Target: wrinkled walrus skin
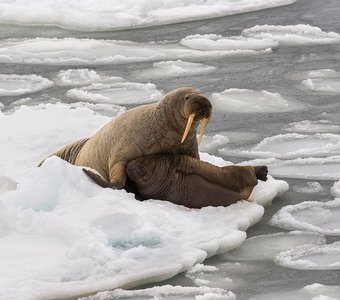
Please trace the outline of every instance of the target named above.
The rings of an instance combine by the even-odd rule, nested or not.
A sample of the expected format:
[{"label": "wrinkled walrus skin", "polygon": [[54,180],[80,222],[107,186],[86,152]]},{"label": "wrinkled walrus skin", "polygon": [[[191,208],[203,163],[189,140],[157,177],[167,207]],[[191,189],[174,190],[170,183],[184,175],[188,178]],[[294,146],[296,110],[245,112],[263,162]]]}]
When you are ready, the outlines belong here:
[{"label": "wrinkled walrus skin", "polygon": [[[128,163],[127,168],[127,173],[128,177],[135,185],[138,195],[142,199],[154,199],[165,200],[191,208],[201,208],[207,206],[227,206],[240,200],[247,200],[257,183],[257,178],[266,182],[268,170],[266,166],[232,166],[218,167],[206,162],[184,155],[159,154],[139,158]],[[108,184],[102,178],[88,170],[84,170],[95,182],[103,187],[108,187]]]},{"label": "wrinkled walrus skin", "polygon": [[[95,133],[92,137],[83,139],[70,144],[53,154],[75,165],[89,167],[98,171],[110,184],[114,188],[123,188],[126,183],[126,166],[128,162],[143,156],[160,153],[169,153],[184,154],[195,158],[199,158],[196,130],[200,122],[204,129],[211,115],[212,106],[208,99],[200,92],[192,88],[181,88],[168,93],[158,102],[137,107],[127,111],[111,121]],[[193,122],[191,126],[185,124]],[[186,138],[182,135],[186,131]]]}]

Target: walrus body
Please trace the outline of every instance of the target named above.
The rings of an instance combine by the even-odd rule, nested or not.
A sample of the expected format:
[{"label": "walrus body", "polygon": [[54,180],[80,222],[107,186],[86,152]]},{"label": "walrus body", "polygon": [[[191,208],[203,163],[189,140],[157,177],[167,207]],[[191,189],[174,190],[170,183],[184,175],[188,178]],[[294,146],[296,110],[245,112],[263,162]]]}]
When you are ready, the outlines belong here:
[{"label": "walrus body", "polygon": [[[234,166],[218,167],[206,162],[184,155],[159,154],[139,158],[128,163],[127,168],[127,174],[130,180],[134,183],[139,195],[142,199],[156,199],[165,200],[192,208],[201,208],[207,206],[227,206],[242,199],[247,200],[257,183],[257,179],[266,181],[268,171],[266,166]],[[104,187],[108,187],[104,180],[90,171],[84,170],[95,182]]]},{"label": "walrus body", "polygon": [[[192,88],[182,88],[173,91],[164,96],[159,102],[134,108],[122,114],[108,123],[90,138],[80,140],[68,145],[54,154],[75,165],[90,167],[98,171],[110,184],[114,188],[121,188],[125,186],[126,180],[126,166],[128,162],[143,156],[159,153],[173,153],[184,154],[191,157],[199,158],[196,130],[200,121],[209,120],[211,112],[211,104],[205,96]],[[205,121],[203,129],[207,125]],[[182,135],[185,128],[186,133]]]}]

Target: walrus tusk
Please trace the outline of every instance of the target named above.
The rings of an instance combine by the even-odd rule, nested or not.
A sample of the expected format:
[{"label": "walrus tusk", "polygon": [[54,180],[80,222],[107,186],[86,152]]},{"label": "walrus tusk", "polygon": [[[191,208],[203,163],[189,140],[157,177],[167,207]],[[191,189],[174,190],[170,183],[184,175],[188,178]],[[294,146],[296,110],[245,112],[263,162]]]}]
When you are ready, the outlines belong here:
[{"label": "walrus tusk", "polygon": [[188,134],[190,129],[195,116],[195,113],[193,113],[189,116],[184,133],[182,137],[181,143],[183,143],[185,140]]},{"label": "walrus tusk", "polygon": [[209,121],[209,118],[205,118],[201,120],[200,125],[200,134],[198,140],[198,146],[201,143],[204,132],[205,129]]}]

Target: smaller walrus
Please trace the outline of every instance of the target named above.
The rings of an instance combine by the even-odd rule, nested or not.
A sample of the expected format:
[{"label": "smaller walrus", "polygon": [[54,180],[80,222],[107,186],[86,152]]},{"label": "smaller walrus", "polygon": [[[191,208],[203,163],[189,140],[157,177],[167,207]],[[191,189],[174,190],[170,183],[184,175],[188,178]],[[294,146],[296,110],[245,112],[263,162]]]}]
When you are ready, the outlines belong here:
[{"label": "smaller walrus", "polygon": [[[191,208],[201,208],[207,206],[227,206],[240,200],[247,200],[257,183],[257,178],[266,182],[268,170],[266,166],[232,166],[218,167],[206,162],[184,155],[160,154],[142,157],[129,162],[126,169],[128,177],[134,184],[140,198],[144,200],[149,199],[156,199],[165,200]],[[103,187],[109,187],[109,185],[104,179],[88,170],[83,169],[85,173],[91,177],[96,183]]]}]

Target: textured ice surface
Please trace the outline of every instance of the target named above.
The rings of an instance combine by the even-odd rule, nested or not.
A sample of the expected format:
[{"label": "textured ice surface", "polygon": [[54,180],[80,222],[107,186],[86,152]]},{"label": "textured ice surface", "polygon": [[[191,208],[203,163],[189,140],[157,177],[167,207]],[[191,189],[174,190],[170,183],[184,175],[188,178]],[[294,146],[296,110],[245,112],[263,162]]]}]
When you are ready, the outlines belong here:
[{"label": "textured ice surface", "polygon": [[337,72],[331,69],[322,69],[318,70],[314,70],[306,73],[306,79],[301,82],[303,86],[313,91],[318,91],[332,93],[340,93],[340,72]]},{"label": "textured ice surface", "polygon": [[340,300],[340,286],[332,285],[328,285],[330,286],[315,283],[298,290],[284,291],[273,293],[264,293],[260,295],[250,298],[256,300],[274,300],[272,299],[281,300]]},{"label": "textured ice surface", "polygon": [[169,78],[187,76],[195,75],[204,74],[214,71],[216,69],[215,67],[199,63],[186,62],[179,60],[175,61],[163,61],[154,63],[152,68],[139,71],[137,71],[133,74],[137,77],[150,79]]},{"label": "textured ice surface", "polygon": [[57,85],[64,86],[71,86],[86,85],[94,83],[98,83],[117,82],[123,81],[123,78],[119,77],[111,76],[99,75],[96,71],[87,69],[68,69],[59,71],[54,80]]},{"label": "textured ice surface", "polygon": [[0,74],[0,96],[15,96],[29,94],[45,89],[52,86],[53,82],[47,79],[37,75],[30,75]]},{"label": "textured ice surface", "polygon": [[331,188],[331,193],[334,195],[332,196],[339,197],[340,199],[340,180],[336,182],[335,182],[333,186]]},{"label": "textured ice surface", "polygon": [[274,256],[285,250],[304,245],[316,245],[325,244],[326,241],[323,235],[314,233],[303,232],[299,231],[295,231],[287,233],[280,233],[261,235],[253,237],[246,239],[242,245],[236,249],[223,254],[225,258],[236,261],[261,260],[272,260]]},{"label": "textured ice surface", "polygon": [[9,178],[4,176],[0,176],[0,194],[4,192],[5,192],[16,189],[17,185],[17,183]]},{"label": "textured ice surface", "polygon": [[[12,114],[0,114],[0,127],[9,129],[0,132],[1,154],[6,160],[0,162],[1,175],[18,182],[17,189],[2,193],[0,199],[0,298],[13,299],[42,299],[77,296],[118,287],[130,287],[168,278],[186,270],[210,256],[236,247],[242,243],[246,235],[244,231],[260,219],[264,210],[257,202],[264,204],[288,188],[287,183],[270,177],[268,181],[259,183],[251,196],[253,203],[242,201],[228,207],[209,207],[199,210],[193,210],[164,201],[153,200],[141,202],[135,200],[133,195],[122,191],[102,189],[85,176],[80,167],[73,166],[56,157],[49,158],[40,168],[34,167],[39,160],[69,142],[91,134],[109,120],[85,108],[72,109],[69,105],[48,104],[30,108],[23,106]],[[202,158],[217,164],[228,164],[221,159],[204,154]]]},{"label": "textured ice surface", "polygon": [[340,43],[340,34],[333,32],[324,32],[319,28],[304,24],[299,24],[297,25],[278,26],[276,25],[259,25],[242,31],[243,35],[250,37],[262,39],[271,39],[278,42],[280,46],[281,45],[309,45],[313,44],[318,45],[336,43]]},{"label": "textured ice surface", "polygon": [[309,247],[307,246],[293,249],[282,252],[274,258],[275,263],[285,267],[296,269],[305,270],[340,270],[340,242],[335,242],[331,244]]},{"label": "textured ice surface", "polygon": [[113,291],[101,292],[93,296],[82,298],[79,300],[93,300],[126,299],[126,298],[133,299],[172,299],[185,300],[189,299],[202,300],[204,299],[209,300],[235,300],[236,296],[231,292],[220,288],[198,287],[192,287],[174,286],[166,285],[162,286],[144,289],[134,290],[127,290],[117,289]]},{"label": "textured ice surface", "polygon": [[207,50],[195,50],[173,42],[143,43],[139,43],[127,41],[66,38],[61,39],[51,38],[37,38],[33,39],[10,39],[0,41],[0,62],[13,63],[38,64],[61,65],[75,66],[80,65],[120,64],[125,63],[164,60],[175,60],[187,58],[197,58],[214,56],[237,55],[250,55],[260,53],[267,53],[272,50],[253,50],[250,43],[248,49],[234,50],[221,50],[217,49]]},{"label": "textured ice surface", "polygon": [[151,83],[143,84],[141,83],[126,82],[122,83],[115,83],[109,84],[105,83],[93,83],[92,85],[79,88],[75,88],[68,91],[66,95],[71,98],[92,103],[107,103],[119,105],[139,105],[154,102],[159,100],[162,95],[161,91],[158,91],[155,85]]},{"label": "textured ice surface", "polygon": [[268,137],[263,140],[250,150],[229,150],[226,148],[219,150],[224,154],[235,155],[247,157],[268,158],[293,159],[303,157],[331,156],[340,154],[340,135],[334,134],[319,133],[312,135],[308,135],[293,133],[285,134]]},{"label": "textured ice surface", "polygon": [[318,232],[327,235],[340,235],[340,221],[339,217],[340,213],[340,199],[335,199],[336,200],[325,202],[311,201],[301,202],[300,204],[284,206],[270,219],[269,224],[288,229],[293,229]]},{"label": "textured ice surface", "polygon": [[285,131],[293,132],[312,133],[323,133],[321,132],[333,133],[340,132],[340,125],[338,124],[333,124],[331,121],[327,120],[321,120],[315,121],[306,120],[302,121],[289,123],[287,127],[284,128]]},{"label": "textured ice surface", "polygon": [[323,190],[323,188],[321,184],[317,182],[307,182],[299,184],[293,186],[293,190],[296,192],[301,193],[305,193],[309,194],[313,193],[317,193]]},{"label": "textured ice surface", "polygon": [[297,0],[242,0],[236,1],[230,0],[213,0],[208,2],[204,2],[196,0],[186,0],[178,1],[174,0],[160,1],[152,1],[144,0],[136,1],[132,0],[118,1],[103,0],[100,5],[90,0],[76,0],[72,1],[60,0],[56,2],[52,0],[17,0],[13,1],[0,3],[0,23],[9,23],[13,24],[58,26],[73,29],[94,31],[133,27],[138,27],[174,23],[185,21],[216,17],[235,14],[244,12],[253,11],[294,3]]},{"label": "textured ice surface", "polygon": [[215,110],[228,113],[232,112],[253,113],[279,112],[288,111],[292,111],[303,107],[301,104],[288,100],[283,97],[278,93],[274,93],[266,91],[257,91],[245,89],[236,89],[227,89],[220,93],[213,93],[211,99]]}]

